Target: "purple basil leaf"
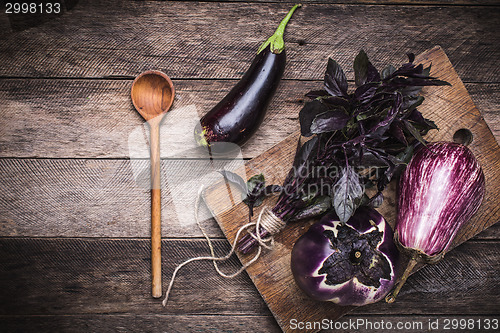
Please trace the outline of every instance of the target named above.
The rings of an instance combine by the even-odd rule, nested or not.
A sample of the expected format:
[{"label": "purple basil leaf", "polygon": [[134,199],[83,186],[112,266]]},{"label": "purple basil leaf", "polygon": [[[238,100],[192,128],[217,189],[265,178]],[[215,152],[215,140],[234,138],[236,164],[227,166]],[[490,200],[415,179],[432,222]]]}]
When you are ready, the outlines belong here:
[{"label": "purple basil leaf", "polygon": [[413,73],[415,73],[415,69],[416,67],[414,64],[410,63],[406,63],[399,67],[391,76],[393,77],[410,75]]},{"label": "purple basil leaf", "polygon": [[264,187],[265,182],[265,178],[263,174],[261,173],[262,174],[255,175],[250,178],[247,182],[247,186],[249,194],[257,194],[258,191]]},{"label": "purple basil leaf", "polygon": [[409,145],[405,150],[396,156],[401,162],[403,164],[408,164],[413,156],[414,148],[412,145]]},{"label": "purple basil leaf", "polygon": [[407,86],[402,89],[401,88],[401,93],[404,95],[412,97],[415,97],[419,95],[422,89],[422,86]]},{"label": "purple basil leaf", "polygon": [[413,77],[422,77],[423,71],[423,65],[417,65],[417,66],[412,63],[407,63],[405,64],[404,64],[399,68],[391,75],[394,77],[400,76]]},{"label": "purple basil leaf", "polygon": [[278,185],[270,185],[266,186],[264,191],[266,195],[268,195],[274,193],[279,193],[283,190],[282,186]]},{"label": "purple basil leaf", "polygon": [[248,207],[250,216],[253,216],[253,210],[255,207],[259,207],[263,202],[265,197],[264,195],[257,195],[259,196],[254,196],[250,197],[250,196],[243,200],[243,201]]},{"label": "purple basil leaf", "polygon": [[285,191],[287,187],[291,182],[292,184],[295,175],[296,167],[297,164],[301,162],[298,161],[300,155],[301,147],[302,149],[301,140],[301,136],[298,137],[294,158],[293,166],[289,171],[283,183],[283,188]]},{"label": "purple basil leaf", "polygon": [[384,175],[387,179],[388,182],[390,182],[397,168],[396,168],[398,164],[393,164],[391,163],[385,172]]},{"label": "purple basil leaf", "polygon": [[380,76],[378,72],[368,59],[368,57],[362,49],[356,57],[354,62],[355,82],[356,86],[360,87],[366,83],[377,82],[381,80]]},{"label": "purple basil leaf", "polygon": [[301,130],[301,135],[307,137],[314,135],[311,131],[311,126],[316,116],[327,111],[329,108],[318,100],[314,100],[306,103],[303,107],[299,113],[299,119]]},{"label": "purple basil leaf", "polygon": [[408,97],[404,99],[402,107],[402,109],[408,111],[406,112],[411,111],[415,109],[422,104],[425,99],[423,96],[417,96],[411,97],[413,96],[408,96]]},{"label": "purple basil leaf", "polygon": [[368,70],[367,75],[367,82],[380,82],[381,80],[380,74],[379,73],[375,67],[369,62]]},{"label": "purple basil leaf", "polygon": [[409,63],[413,63],[415,59],[415,54],[413,53],[407,53],[408,59],[409,59]]},{"label": "purple basil leaf", "polygon": [[350,118],[350,117],[345,111],[339,110],[333,110],[327,111],[316,116],[313,121],[310,129],[311,133],[316,134],[335,131],[343,129],[346,125]]},{"label": "purple basil leaf", "polygon": [[359,166],[367,168],[371,168],[373,167],[377,168],[382,167],[386,167],[387,163],[385,159],[381,158],[378,153],[374,153],[370,151],[368,151],[363,154],[363,162],[359,164]]},{"label": "purple basil leaf", "polygon": [[408,114],[407,119],[419,124],[425,124],[425,121],[423,116],[418,110],[414,109]]},{"label": "purple basil leaf", "polygon": [[389,133],[396,139],[407,146],[408,145],[408,141],[407,141],[403,130],[404,126],[400,121],[396,119],[396,120],[392,122],[389,128]]},{"label": "purple basil leaf", "polygon": [[425,121],[428,128],[431,129],[439,129],[435,122],[426,118],[424,118]]},{"label": "purple basil leaf", "polygon": [[369,62],[368,58],[366,54],[363,50],[361,50],[354,60],[354,66],[353,64],[355,75],[355,82],[356,86],[360,87],[366,83],[367,81],[368,64]]},{"label": "purple basil leaf", "polygon": [[407,118],[407,119],[411,121],[415,124],[421,127],[426,130],[433,129],[438,129],[438,128],[434,122],[428,119],[424,118],[422,114],[417,110],[413,109],[409,114]]},{"label": "purple basil leaf", "polygon": [[219,170],[218,172],[223,176],[225,180],[232,184],[234,184],[243,195],[246,196],[248,192],[247,183],[237,174],[230,171],[224,170]]},{"label": "purple basil leaf", "polygon": [[429,65],[429,66],[423,69],[422,74],[423,76],[428,78],[430,77],[431,65]]},{"label": "purple basil leaf", "polygon": [[331,208],[332,202],[331,198],[328,196],[318,196],[308,206],[296,213],[291,221],[295,221],[312,218],[322,214],[329,210]]},{"label": "purple basil leaf", "polygon": [[415,128],[410,121],[403,119],[402,121],[405,127],[412,136],[422,144],[425,146],[426,146],[426,142],[425,141],[422,137],[419,131]]},{"label": "purple basil leaf", "polygon": [[390,65],[388,66],[382,70],[381,75],[382,80],[385,80],[389,78],[396,72],[396,68],[394,66]]},{"label": "purple basil leaf", "polygon": [[355,170],[350,165],[342,169],[342,175],[335,185],[334,190],[333,205],[338,216],[341,222],[346,223],[354,213],[364,193],[364,189],[360,183],[359,176]]},{"label": "purple basil leaf", "polygon": [[383,176],[379,178],[377,184],[377,188],[379,192],[382,192],[389,183],[391,181],[384,176]]},{"label": "purple basil leaf", "polygon": [[381,206],[383,202],[384,198],[383,193],[381,192],[377,192],[371,199],[370,197],[369,205],[374,208],[377,208]]},{"label": "purple basil leaf", "polygon": [[360,86],[356,89],[354,94],[356,99],[361,103],[366,103],[370,101],[375,95],[375,94],[379,85],[378,83],[367,83],[365,84]]},{"label": "purple basil leaf", "polygon": [[253,176],[248,180],[246,185],[248,189],[248,194],[243,198],[243,202],[248,206],[250,212],[250,216],[253,216],[253,208],[261,205],[264,199],[265,195],[263,190],[265,185],[265,179],[263,174]]},{"label": "purple basil leaf", "polygon": [[432,84],[423,84],[426,85],[444,85],[448,84],[444,81],[438,80],[434,78],[429,76],[431,67],[424,68],[421,64],[417,66],[411,63],[408,63],[403,65],[392,74],[391,77],[404,77],[418,79],[422,79],[425,81],[431,82],[436,81],[436,83]]},{"label": "purple basil leaf", "polygon": [[296,176],[301,176],[303,169],[308,167],[307,164],[310,161],[314,148],[318,147],[316,145],[318,142],[318,137],[316,136],[311,139],[302,145],[302,146],[296,155],[293,163],[294,169],[298,175]]},{"label": "purple basil leaf", "polygon": [[448,82],[436,79],[423,78],[417,77],[405,77],[399,76],[390,80],[389,83],[392,87],[397,88],[414,87],[433,86],[437,86],[450,85]]},{"label": "purple basil leaf", "polygon": [[395,96],[395,98],[393,106],[389,110],[386,117],[381,121],[377,123],[374,127],[370,129],[370,134],[367,134],[369,137],[371,133],[374,137],[376,136],[380,137],[381,133],[385,133],[385,132],[389,127],[398,114],[398,112],[400,109],[402,102],[402,98],[401,94],[397,93]]},{"label": "purple basil leaf", "polygon": [[314,90],[309,92],[305,95],[305,96],[311,99],[315,99],[319,97],[328,96],[328,92],[325,90]]},{"label": "purple basil leaf", "polygon": [[342,107],[347,110],[350,108],[350,103],[348,99],[341,97],[334,96],[330,96],[330,97],[320,99],[322,100],[320,101],[330,109],[332,109],[338,107]]},{"label": "purple basil leaf", "polygon": [[347,92],[348,86],[347,79],[342,69],[339,64],[335,61],[329,57],[327,68],[324,79],[324,86],[327,92],[332,96],[347,97]]},{"label": "purple basil leaf", "polygon": [[315,159],[311,156],[314,149],[317,148],[318,136],[314,136],[314,137],[302,145],[301,144],[301,138],[298,140],[293,164],[288,173],[283,183],[283,187],[281,195],[287,195],[287,191],[292,184],[298,180],[306,178],[309,167],[308,163],[309,163]]}]

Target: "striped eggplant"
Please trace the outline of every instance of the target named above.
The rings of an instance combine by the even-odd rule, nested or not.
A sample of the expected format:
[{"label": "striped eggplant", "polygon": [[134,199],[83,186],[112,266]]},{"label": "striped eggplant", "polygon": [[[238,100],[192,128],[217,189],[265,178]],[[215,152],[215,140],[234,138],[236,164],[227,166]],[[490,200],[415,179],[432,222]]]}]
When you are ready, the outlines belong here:
[{"label": "striped eggplant", "polygon": [[403,252],[409,253],[411,259],[395,290],[386,298],[386,302],[393,302],[410,273],[418,262],[434,263],[440,260],[446,253],[460,228],[468,222],[480,206],[485,193],[485,179],[482,169],[470,149],[461,144],[448,142],[436,142],[421,148],[416,152],[400,179],[399,188],[399,202],[395,233],[395,241]]},{"label": "striped eggplant", "polygon": [[354,305],[358,306],[372,303],[382,299],[391,290],[395,283],[399,268],[399,252],[393,240],[393,231],[382,215],[372,208],[367,206],[361,206],[346,223],[342,223],[333,210],[327,214],[318,222],[312,225],[308,231],[298,239],[292,250],[291,257],[291,269],[296,283],[307,295],[316,300],[333,302],[339,305],[346,306]]}]

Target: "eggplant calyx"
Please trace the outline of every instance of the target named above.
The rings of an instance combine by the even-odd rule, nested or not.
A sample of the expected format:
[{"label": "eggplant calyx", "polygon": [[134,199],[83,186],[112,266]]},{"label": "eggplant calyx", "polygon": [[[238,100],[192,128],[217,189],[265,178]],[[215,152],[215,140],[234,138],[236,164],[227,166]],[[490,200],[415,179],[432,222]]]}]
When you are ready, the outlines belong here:
[{"label": "eggplant calyx", "polygon": [[281,22],[273,35],[266,40],[258,49],[257,54],[261,53],[269,45],[272,53],[279,54],[284,50],[285,46],[283,37],[286,26],[293,14],[296,9],[302,6],[301,4],[295,4],[292,8]]},{"label": "eggplant calyx", "polygon": [[378,288],[381,286],[381,279],[390,280],[392,270],[391,265],[387,258],[377,249],[383,238],[383,233],[378,230],[373,230],[369,232],[361,233],[353,227],[347,224],[342,225],[340,222],[334,222],[339,224],[336,227],[337,233],[330,229],[325,229],[323,232],[324,236],[330,240],[330,245],[334,251],[324,261],[322,267],[318,270],[317,274],[326,274],[325,284],[333,286],[338,285],[355,278],[363,285]]},{"label": "eggplant calyx", "polygon": [[197,143],[200,147],[208,147],[209,145],[209,143],[206,137],[207,133],[207,129],[205,128],[204,127],[201,131],[201,132],[196,131],[195,134],[195,139]]},{"label": "eggplant calyx", "polygon": [[435,255],[430,255],[422,251],[422,250],[404,246],[399,239],[399,234],[396,229],[394,232],[394,241],[398,249],[402,253],[406,253],[409,257],[416,258],[419,262],[423,262],[429,264],[434,264],[443,259],[446,253],[445,249]]}]

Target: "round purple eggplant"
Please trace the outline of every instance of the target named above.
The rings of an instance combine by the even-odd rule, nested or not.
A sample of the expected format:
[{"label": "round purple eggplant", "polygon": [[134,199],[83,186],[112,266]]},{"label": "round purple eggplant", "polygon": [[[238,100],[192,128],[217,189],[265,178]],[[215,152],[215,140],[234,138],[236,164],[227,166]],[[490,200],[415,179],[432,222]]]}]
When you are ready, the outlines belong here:
[{"label": "round purple eggplant", "polygon": [[291,259],[291,267],[293,275],[297,284],[307,295],[316,300],[333,302],[339,305],[346,306],[354,305],[359,306],[376,302],[384,298],[394,285],[399,265],[399,252],[394,243],[392,230],[381,214],[371,207],[364,206],[357,209],[355,213],[345,224],[341,223],[335,212],[330,212],[318,222],[312,225],[308,231],[298,239],[292,250]]},{"label": "round purple eggplant", "polygon": [[264,120],[267,108],[276,91],[284,72],[286,60],[286,55],[283,37],[285,28],[293,13],[301,5],[295,5],[283,20],[274,34],[261,45],[250,67],[242,78],[220,102],[202,118],[194,131],[195,138],[199,146],[208,148],[210,153],[222,153],[232,149],[237,145],[241,147],[255,133]]}]

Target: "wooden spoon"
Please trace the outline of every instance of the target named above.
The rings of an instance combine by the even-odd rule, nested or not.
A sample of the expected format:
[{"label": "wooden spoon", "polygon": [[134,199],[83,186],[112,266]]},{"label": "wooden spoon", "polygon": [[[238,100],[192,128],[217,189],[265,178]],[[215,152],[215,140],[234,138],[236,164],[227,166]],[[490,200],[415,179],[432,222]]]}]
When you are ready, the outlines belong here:
[{"label": "wooden spoon", "polygon": [[172,82],[166,74],[158,71],[146,71],[138,76],[133,82],[131,92],[132,101],[135,108],[148,123],[150,127],[150,150],[151,172],[151,248],[152,276],[152,296],[158,298],[162,296],[161,275],[161,193],[160,170],[160,123],[164,115],[170,108],[174,100],[175,90]]}]

